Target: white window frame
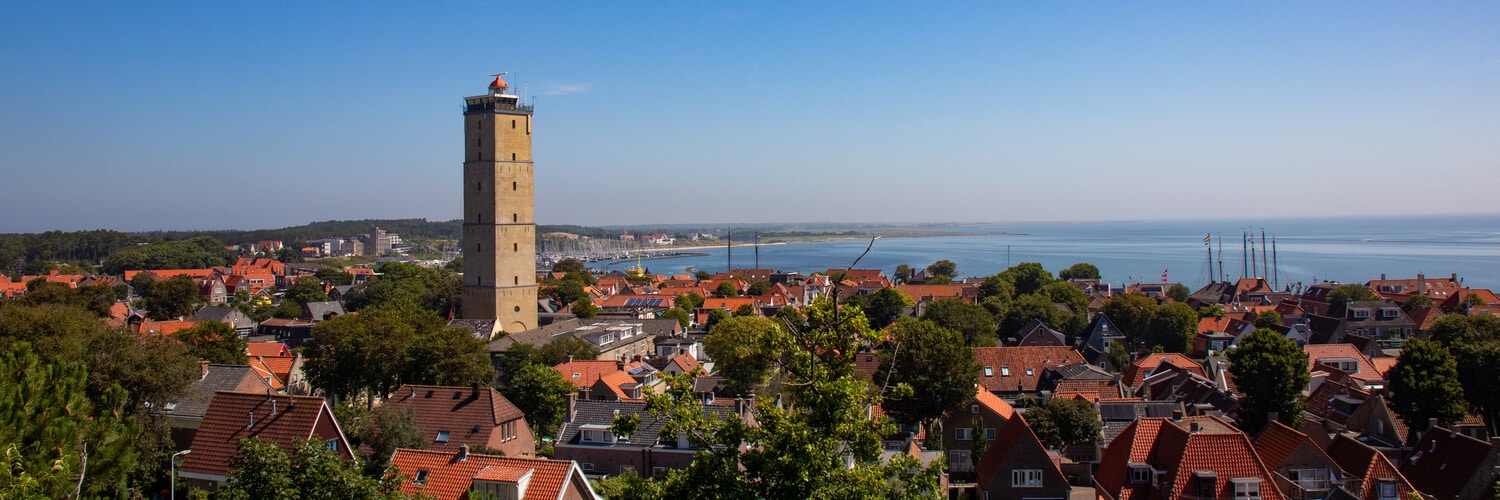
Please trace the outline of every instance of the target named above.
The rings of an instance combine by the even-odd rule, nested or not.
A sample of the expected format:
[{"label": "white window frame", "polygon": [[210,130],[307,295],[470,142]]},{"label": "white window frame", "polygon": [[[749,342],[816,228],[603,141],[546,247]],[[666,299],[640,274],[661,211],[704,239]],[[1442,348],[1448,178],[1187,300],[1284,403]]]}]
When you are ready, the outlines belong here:
[{"label": "white window frame", "polygon": [[440,430],[437,434],[434,443],[438,445],[446,445],[450,440],[451,432],[446,430]]},{"label": "white window frame", "polygon": [[1134,464],[1129,467],[1129,479],[1131,484],[1144,484],[1150,482],[1153,472],[1151,467],[1140,464]]},{"label": "white window frame", "polygon": [[960,441],[972,441],[973,437],[973,432],[971,427],[959,427],[955,429],[955,440]]},{"label": "white window frame", "polygon": [[1230,480],[1234,487],[1234,498],[1250,500],[1263,498],[1261,492],[1261,479],[1257,478],[1238,478]]},{"label": "white window frame", "polygon": [[1012,469],[1012,487],[1043,487],[1042,471],[1039,469]]},{"label": "white window frame", "polygon": [[1010,368],[1007,366],[1002,366],[1001,369],[1001,376],[1004,377],[1009,377],[1010,375]]}]

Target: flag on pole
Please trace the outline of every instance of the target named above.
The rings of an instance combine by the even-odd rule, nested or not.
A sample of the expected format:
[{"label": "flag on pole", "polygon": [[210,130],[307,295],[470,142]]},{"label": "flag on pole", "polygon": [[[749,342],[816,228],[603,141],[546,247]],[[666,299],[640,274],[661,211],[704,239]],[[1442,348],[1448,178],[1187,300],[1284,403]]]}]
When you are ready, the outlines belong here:
[{"label": "flag on pole", "polygon": [[1206,234],[1204,239],[1203,241],[1205,245],[1209,245],[1210,244],[1211,236],[1211,232],[1210,234]]},{"label": "flag on pole", "polygon": [[1168,271],[1169,270],[1165,269],[1164,270],[1161,277],[1161,282],[1164,284],[1168,282]]}]

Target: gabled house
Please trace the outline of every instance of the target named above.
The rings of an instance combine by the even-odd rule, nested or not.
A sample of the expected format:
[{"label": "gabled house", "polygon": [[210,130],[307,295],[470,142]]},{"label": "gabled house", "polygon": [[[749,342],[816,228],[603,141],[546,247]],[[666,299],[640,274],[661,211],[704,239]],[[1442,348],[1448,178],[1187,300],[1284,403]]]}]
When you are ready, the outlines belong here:
[{"label": "gabled house", "polygon": [[1351,478],[1347,481],[1343,488],[1348,494],[1363,500],[1397,500],[1406,498],[1416,489],[1388,458],[1378,450],[1346,434],[1337,434],[1328,446],[1327,453]]},{"label": "gabled house", "polygon": [[200,362],[200,378],[192,382],[188,393],[180,400],[167,403],[162,409],[162,415],[166,417],[176,449],[187,449],[191,444],[194,436],[201,425],[210,401],[216,392],[221,391],[244,393],[266,394],[273,390],[270,384],[249,366],[213,364]]},{"label": "gabled house", "polygon": [[1148,418],[1170,418],[1176,416],[1180,418],[1183,414],[1183,408],[1180,403],[1169,401],[1147,401],[1136,399],[1132,400],[1120,400],[1100,401],[1095,404],[1096,411],[1100,415],[1102,435],[1100,443],[1100,448],[1106,448],[1137,419]]},{"label": "gabled house", "polygon": [[594,500],[600,498],[592,489],[588,480],[575,462],[540,458],[528,458],[471,453],[464,447],[451,450],[426,450],[398,449],[391,458],[389,470],[404,479],[398,488],[405,494],[438,500],[467,500],[471,498],[485,498],[527,500]]},{"label": "gabled house", "polygon": [[1365,400],[1346,420],[1345,429],[1356,434],[1360,441],[1368,444],[1391,456],[1400,456],[1407,448],[1404,444],[1411,438],[1406,422],[1391,409],[1385,395],[1375,395]]},{"label": "gabled house", "polygon": [[404,385],[392,394],[385,404],[394,409],[410,408],[418,429],[425,435],[428,448],[437,450],[452,449],[467,446],[474,450],[497,451],[508,457],[528,457],[535,453],[536,441],[522,411],[493,389],[487,387],[479,388],[420,385]]},{"label": "gabled house", "polygon": [[[943,433],[941,440],[947,459],[947,467],[951,474],[965,477],[974,471],[979,458],[973,457],[974,441],[977,434],[981,433],[992,442],[996,438],[998,430],[1006,425],[1015,415],[1014,408],[1003,400],[986,390],[978,388],[974,399],[943,418],[940,427]],[[975,418],[983,422],[981,427],[974,427]]]},{"label": "gabled house", "polygon": [[1349,379],[1357,384],[1366,391],[1382,389],[1385,385],[1384,376],[1358,348],[1351,344],[1309,344],[1302,347],[1309,359],[1309,372],[1317,371],[1320,366],[1331,367],[1339,370],[1348,375]]},{"label": "gabled house", "polygon": [[1185,417],[1180,420],[1145,418],[1135,421],[1108,446],[1094,477],[1096,498],[1111,500],[1189,498],[1208,499],[1256,499],[1277,500],[1285,498],[1277,487],[1272,473],[1262,462],[1247,436],[1227,421],[1214,417]]},{"label": "gabled house", "polygon": [[1272,419],[1254,439],[1254,445],[1264,465],[1274,473],[1277,486],[1289,499],[1323,499],[1333,490],[1343,483],[1346,475],[1338,465],[1304,433]]},{"label": "gabled house", "polygon": [[997,436],[988,444],[985,454],[978,464],[976,473],[980,498],[990,499],[1035,498],[1070,498],[1071,487],[1060,468],[1060,458],[1048,452],[1022,416],[1018,415],[1001,427]]},{"label": "gabled house", "polygon": [[1428,429],[1413,443],[1413,452],[1400,462],[1399,470],[1402,476],[1409,478],[1412,486],[1424,494],[1438,500],[1447,500],[1487,498],[1493,493],[1497,469],[1500,465],[1500,440],[1482,441],[1452,430],[1437,426],[1435,422],[1430,422]]},{"label": "gabled house", "polygon": [[1359,383],[1352,381],[1340,371],[1329,368],[1326,375],[1315,376],[1314,382],[1318,382],[1317,377],[1324,377],[1307,397],[1307,401],[1303,414],[1305,418],[1324,423],[1326,427],[1332,430],[1343,429],[1349,418],[1370,396],[1370,392],[1361,388]]},{"label": "gabled house", "polygon": [[1138,388],[1144,379],[1168,366],[1186,371],[1207,378],[1208,374],[1200,364],[1185,355],[1176,353],[1157,353],[1139,357],[1125,369],[1121,383],[1132,388]]},{"label": "gabled house", "polygon": [[327,449],[336,451],[341,457],[352,461],[355,457],[344,434],[324,399],[317,397],[269,395],[262,393],[241,393],[218,391],[210,400],[201,423],[190,445],[191,452],[185,456],[178,468],[180,477],[187,480],[192,487],[214,490],[225,482],[229,469],[229,462],[238,453],[241,440],[253,437],[268,439],[284,449],[291,449],[297,440],[321,440]]},{"label": "gabled house", "polygon": [[1090,363],[1109,371],[1117,372],[1126,368],[1109,365],[1108,354],[1111,345],[1116,342],[1123,342],[1125,337],[1120,331],[1109,319],[1107,315],[1101,313],[1096,315],[1084,331],[1084,338],[1081,349],[1083,357]]},{"label": "gabled house", "polygon": [[1020,346],[1067,346],[1071,347],[1063,333],[1057,331],[1038,319],[1033,319],[1020,329],[1015,336],[1017,340],[1015,345]]},{"label": "gabled house", "polygon": [[1387,300],[1366,300],[1347,302],[1342,316],[1311,315],[1308,320],[1312,335],[1311,343],[1320,344],[1352,343],[1373,344],[1369,348],[1376,349],[1399,347],[1405,340],[1416,334],[1417,324],[1402,309],[1400,304]]},{"label": "gabled house", "polygon": [[303,307],[301,319],[316,322],[328,320],[338,316],[345,314],[342,304],[336,301],[322,301],[318,302],[308,302]]},{"label": "gabled house", "polygon": [[1015,347],[979,347],[974,349],[976,357],[981,367],[979,385],[1003,398],[1015,398],[1023,395],[1040,396],[1040,382],[1043,370],[1049,367],[1060,367],[1084,362],[1082,356],[1070,346],[1017,346]]},{"label": "gabled house", "polygon": [[259,324],[237,308],[230,306],[207,306],[200,309],[188,320],[193,322],[210,321],[218,321],[228,324],[242,337],[248,337],[254,334]]}]

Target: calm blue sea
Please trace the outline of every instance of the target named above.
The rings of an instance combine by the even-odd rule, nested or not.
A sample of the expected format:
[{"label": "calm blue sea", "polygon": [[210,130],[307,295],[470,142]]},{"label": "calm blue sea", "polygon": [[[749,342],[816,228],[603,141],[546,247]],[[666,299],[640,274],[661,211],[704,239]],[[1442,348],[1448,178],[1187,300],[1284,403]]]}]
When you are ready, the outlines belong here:
[{"label": "calm blue sea", "polygon": [[[1321,281],[1362,282],[1381,277],[1414,278],[1419,271],[1432,278],[1456,273],[1470,287],[1500,288],[1500,214],[1431,216],[1311,218],[1241,220],[1010,224],[932,228],[973,233],[967,236],[900,238],[881,238],[857,267],[893,270],[901,263],[918,269],[942,258],[956,262],[960,276],[988,276],[1019,262],[1039,262],[1054,273],[1080,261],[1097,265],[1108,282],[1160,282],[1164,270],[1171,282],[1181,282],[1193,288],[1206,284],[1217,272],[1221,240],[1224,271],[1232,280],[1246,273],[1240,235],[1253,231],[1256,248],[1255,274],[1279,281],[1280,286]],[[760,246],[759,267],[806,273],[846,267],[864,250],[868,239]],[[648,270],[673,275],[690,269],[717,272],[728,268],[724,248],[704,250],[709,256],[646,261]],[[1261,269],[1261,230],[1275,240],[1275,262],[1266,269]],[[733,249],[733,267],[746,269],[755,265],[755,252],[747,246]],[[1213,249],[1214,273],[1209,273],[1209,248]],[[1214,236],[1210,247],[1203,244],[1205,234]],[[612,266],[622,270],[634,263]]]}]

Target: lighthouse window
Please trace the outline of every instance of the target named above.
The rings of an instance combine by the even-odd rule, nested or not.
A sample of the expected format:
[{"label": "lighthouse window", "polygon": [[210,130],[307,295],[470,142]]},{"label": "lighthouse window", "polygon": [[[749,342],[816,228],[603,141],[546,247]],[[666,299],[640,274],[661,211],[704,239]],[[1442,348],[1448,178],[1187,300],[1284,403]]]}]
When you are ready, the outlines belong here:
[{"label": "lighthouse window", "polygon": [[520,307],[519,306],[515,306],[513,310],[515,311],[513,312],[518,312],[520,311]]},{"label": "lighthouse window", "polygon": [[512,128],[515,129],[516,127],[516,120],[512,120]]},{"label": "lighthouse window", "polygon": [[476,191],[482,191],[482,182],[477,182],[476,185]]},{"label": "lighthouse window", "polygon": [[518,187],[518,186],[517,182],[513,181],[513,191],[516,191]]},{"label": "lighthouse window", "polygon": [[518,222],[518,214],[514,214],[513,212],[513,222]]},{"label": "lighthouse window", "polygon": [[514,284],[519,284],[519,277],[517,276],[512,278],[514,279]]},{"label": "lighthouse window", "polygon": [[516,160],[516,154],[514,153],[512,153],[512,159],[513,161]]},{"label": "lighthouse window", "polygon": [[476,251],[482,251],[482,244],[478,243],[476,243]]},{"label": "lighthouse window", "polygon": [[518,243],[513,243],[513,251],[519,252],[519,247]]},{"label": "lighthouse window", "polygon": [[482,277],[477,277],[476,275],[476,285],[482,285]]}]

